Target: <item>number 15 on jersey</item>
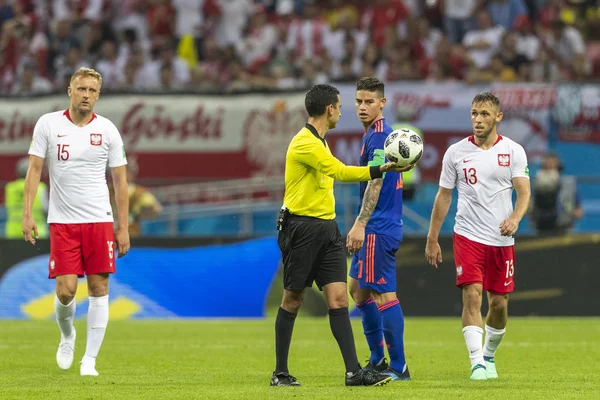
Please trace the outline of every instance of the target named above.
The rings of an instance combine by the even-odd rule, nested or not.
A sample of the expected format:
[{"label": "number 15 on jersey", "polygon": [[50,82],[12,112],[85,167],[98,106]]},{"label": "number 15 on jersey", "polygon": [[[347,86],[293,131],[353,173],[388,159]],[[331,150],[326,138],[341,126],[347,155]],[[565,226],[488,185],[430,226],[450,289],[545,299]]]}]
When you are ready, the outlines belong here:
[{"label": "number 15 on jersey", "polygon": [[70,155],[68,149],[70,145],[68,144],[57,144],[58,151],[57,153],[57,157],[58,161],[66,161],[69,159]]}]

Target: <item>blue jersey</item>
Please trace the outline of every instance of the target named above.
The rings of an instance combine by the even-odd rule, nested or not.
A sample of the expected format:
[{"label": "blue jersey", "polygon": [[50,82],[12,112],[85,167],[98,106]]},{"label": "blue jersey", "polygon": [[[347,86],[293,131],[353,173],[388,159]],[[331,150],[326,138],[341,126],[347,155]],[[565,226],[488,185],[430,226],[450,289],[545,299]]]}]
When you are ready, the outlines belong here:
[{"label": "blue jersey", "polygon": [[[396,239],[400,241],[402,238],[402,177],[401,173],[393,172],[388,172],[384,174],[383,183],[376,207],[367,224],[365,230],[366,233],[371,233],[382,234]],[[383,118],[374,122],[365,133],[362,140],[362,148],[360,156],[360,166],[375,165],[380,165],[386,162],[384,154],[384,144],[387,137],[393,130]],[[360,196],[359,213],[361,207],[365,191],[367,186],[367,182],[360,182]]]}]

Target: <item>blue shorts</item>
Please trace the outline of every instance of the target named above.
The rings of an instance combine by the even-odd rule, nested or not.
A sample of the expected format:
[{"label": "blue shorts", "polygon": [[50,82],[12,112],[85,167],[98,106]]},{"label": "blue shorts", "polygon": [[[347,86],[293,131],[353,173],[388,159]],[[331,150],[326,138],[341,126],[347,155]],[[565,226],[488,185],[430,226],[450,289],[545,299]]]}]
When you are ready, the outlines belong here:
[{"label": "blue shorts", "polygon": [[396,292],[397,287],[396,276],[396,259],[395,255],[399,248],[400,241],[391,237],[379,234],[367,233],[365,239],[363,246],[358,252],[353,255],[350,272],[350,276],[359,281],[359,288],[364,289],[369,289],[379,293]]}]

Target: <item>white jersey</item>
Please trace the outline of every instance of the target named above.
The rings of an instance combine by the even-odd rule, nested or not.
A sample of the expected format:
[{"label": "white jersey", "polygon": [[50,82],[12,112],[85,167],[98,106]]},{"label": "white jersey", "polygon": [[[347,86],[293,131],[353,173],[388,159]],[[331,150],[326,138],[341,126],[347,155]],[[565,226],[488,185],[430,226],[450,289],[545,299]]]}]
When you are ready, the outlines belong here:
[{"label": "white jersey", "polygon": [[94,114],[92,119],[86,126],[78,127],[73,123],[68,110],[45,114],[38,120],[34,129],[33,138],[28,154],[47,159],[50,178],[50,187],[48,223],[63,223],[67,224],[106,222],[113,222],[113,218],[106,178],[106,165],[112,168],[122,166],[127,163],[122,139],[117,128],[110,120]]},{"label": "white jersey", "polygon": [[454,228],[454,232],[476,242],[494,246],[509,246],[514,244],[514,238],[500,235],[500,224],[513,213],[512,195],[513,187],[512,179],[518,177],[529,178],[526,153],[521,145],[506,137],[499,136],[493,147],[485,151],[476,145],[472,135],[449,147],[444,156],[439,186],[449,189],[457,188],[458,194],[458,205]]}]

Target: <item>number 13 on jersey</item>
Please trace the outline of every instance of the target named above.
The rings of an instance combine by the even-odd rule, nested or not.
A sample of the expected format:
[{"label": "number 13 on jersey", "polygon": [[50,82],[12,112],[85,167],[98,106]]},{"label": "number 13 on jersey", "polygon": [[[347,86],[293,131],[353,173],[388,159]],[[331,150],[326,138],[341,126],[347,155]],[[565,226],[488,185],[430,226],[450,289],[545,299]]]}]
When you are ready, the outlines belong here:
[{"label": "number 13 on jersey", "polygon": [[463,168],[464,177],[467,184],[469,184],[473,185],[477,183],[477,176],[476,174],[477,172],[475,168]]}]

